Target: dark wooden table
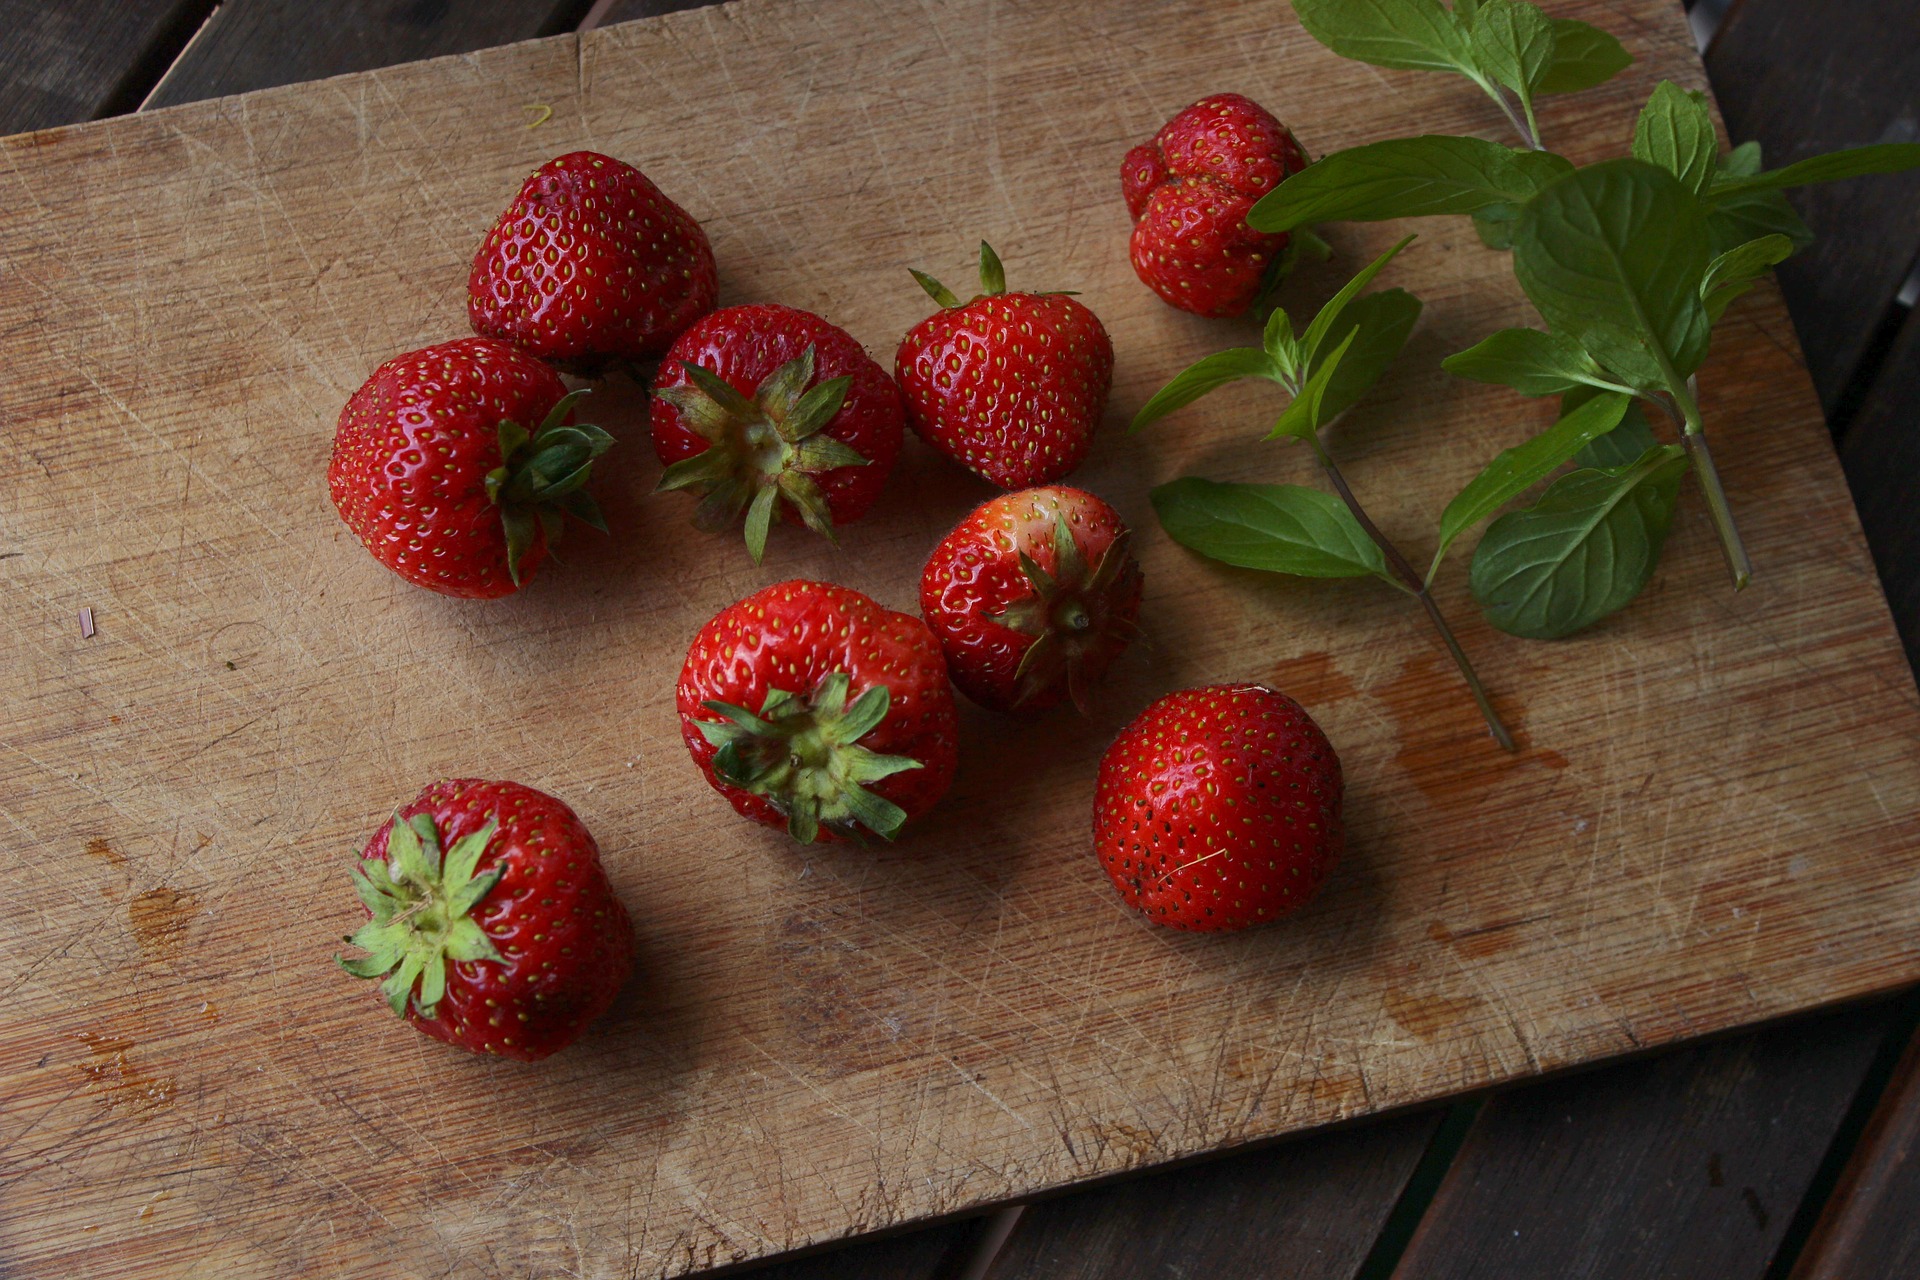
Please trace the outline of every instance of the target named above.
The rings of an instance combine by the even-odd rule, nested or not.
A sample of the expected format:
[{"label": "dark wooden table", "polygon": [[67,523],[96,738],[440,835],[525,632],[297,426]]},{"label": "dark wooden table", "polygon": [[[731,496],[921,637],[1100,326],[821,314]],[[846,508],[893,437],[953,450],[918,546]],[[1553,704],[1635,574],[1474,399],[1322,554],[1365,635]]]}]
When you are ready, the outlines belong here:
[{"label": "dark wooden table", "polygon": [[[766,1280],[899,1280],[1238,1277],[1876,1277],[1920,1275],[1920,998],[1913,994],[1403,1114],[755,1269]],[[0,133],[11,133],[424,58],[697,6],[699,0],[336,0],[0,0]],[[1910,657],[1920,661],[1920,280],[1920,174],[1806,189],[1792,197],[1821,240],[1781,271],[1781,281]],[[1834,147],[1920,136],[1920,0],[1699,0],[1695,28],[1711,34],[1706,63],[1734,138],[1759,138],[1772,166]]]}]

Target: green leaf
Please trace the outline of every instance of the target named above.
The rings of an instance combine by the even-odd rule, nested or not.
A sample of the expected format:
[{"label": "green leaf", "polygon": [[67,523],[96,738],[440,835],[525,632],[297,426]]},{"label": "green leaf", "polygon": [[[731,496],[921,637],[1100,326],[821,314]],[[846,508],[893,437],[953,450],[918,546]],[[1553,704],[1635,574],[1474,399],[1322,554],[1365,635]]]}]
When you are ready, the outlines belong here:
[{"label": "green leaf", "polygon": [[1282,380],[1290,382],[1298,378],[1303,356],[1295,337],[1289,317],[1283,308],[1275,306],[1269,315],[1263,330],[1262,346]]},{"label": "green leaf", "polygon": [[949,289],[936,279],[925,273],[913,268],[909,268],[910,274],[929,296],[942,308],[952,309],[961,306],[960,300]]},{"label": "green leaf", "polygon": [[[1660,443],[1653,431],[1640,401],[1635,400],[1630,403],[1620,423],[1611,431],[1594,439],[1576,453],[1573,460],[1576,466],[1587,468],[1608,468],[1628,465]],[[1573,410],[1580,401],[1581,393],[1576,392],[1562,398],[1562,416]]]},{"label": "green leaf", "polygon": [[1580,91],[1598,86],[1631,65],[1633,58],[1610,33],[1573,19],[1554,18],[1551,23],[1555,38],[1554,57],[1536,86],[1536,93],[1556,94]]},{"label": "green leaf", "polygon": [[1746,292],[1773,266],[1792,256],[1793,244],[1785,235],[1771,234],[1745,243],[1715,257],[1709,265],[1700,285],[1700,293],[1710,319],[1716,323],[1731,302]]},{"label": "green leaf", "polygon": [[1006,292],[1006,279],[1003,265],[997,254],[984,239],[980,244],[979,276],[982,292],[987,295],[996,296]]},{"label": "green leaf", "polygon": [[1266,351],[1250,348],[1234,348],[1205,357],[1179,374],[1157,393],[1136,413],[1128,431],[1135,431],[1191,403],[1202,396],[1230,382],[1245,378],[1261,378],[1284,384],[1280,369]]},{"label": "green leaf", "polygon": [[1176,542],[1207,557],[1230,565],[1308,577],[1335,578],[1371,575],[1388,577],[1380,551],[1336,496],[1296,485],[1223,484],[1188,476],[1153,489],[1150,498],[1163,527]]},{"label": "green leaf", "polygon": [[1731,149],[1721,157],[1717,171],[1717,179],[1752,177],[1762,171],[1762,145],[1756,140],[1750,140]]},{"label": "green leaf", "polygon": [[1314,38],[1340,56],[1378,66],[1401,69],[1459,71],[1472,68],[1472,57],[1467,35],[1452,13],[1437,0],[1293,0],[1293,7],[1303,26]]},{"label": "green leaf", "polygon": [[1577,342],[1563,335],[1526,328],[1512,328],[1495,332],[1471,348],[1448,357],[1441,364],[1447,372],[1466,379],[1509,386],[1527,396],[1560,394],[1580,385],[1609,386],[1604,372]]},{"label": "green leaf", "polygon": [[1516,227],[1513,252],[1516,277],[1552,329],[1572,337],[1610,369],[1622,366],[1608,354],[1625,349],[1641,353],[1667,389],[1677,389],[1706,355],[1711,329],[1696,288],[1709,262],[1708,239],[1699,201],[1665,170],[1637,160],[1621,159],[1585,167],[1551,185],[1529,204]]},{"label": "green leaf", "polygon": [[1396,288],[1361,297],[1346,307],[1330,336],[1346,352],[1327,379],[1319,412],[1322,421],[1330,421],[1360,399],[1379,379],[1402,351],[1422,311],[1422,302],[1412,293]]},{"label": "green leaf", "polygon": [[1534,90],[1554,60],[1556,37],[1552,25],[1538,7],[1523,0],[1483,0],[1472,25],[1471,46],[1474,60],[1482,71],[1512,91],[1529,107]]},{"label": "green leaf", "polygon": [[1631,399],[1623,393],[1607,393],[1588,400],[1560,418],[1555,424],[1520,445],[1501,452],[1449,502],[1440,520],[1440,539],[1426,578],[1430,583],[1445,554],[1459,536],[1540,481],[1594,439],[1614,430],[1625,414]]},{"label": "green leaf", "polygon": [[1343,341],[1309,378],[1265,438],[1270,440],[1284,438],[1306,439],[1314,435],[1331,415],[1325,406],[1328,388],[1336,374],[1346,353],[1355,341],[1358,329],[1349,332]]},{"label": "green leaf", "polygon": [[1493,204],[1525,204],[1548,182],[1574,170],[1568,160],[1550,153],[1517,152],[1494,142],[1468,137],[1431,135],[1378,142],[1333,153],[1292,175],[1253,205],[1246,218],[1249,226],[1265,232],[1290,231],[1305,224],[1335,220],[1376,221],[1408,216],[1469,214]]},{"label": "green leaf", "polygon": [[755,564],[760,564],[764,560],[765,546],[779,493],[777,486],[769,484],[761,486],[755,493],[748,508],[744,529],[745,542]]},{"label": "green leaf", "polygon": [[1309,375],[1314,371],[1319,353],[1349,304],[1415,236],[1409,235],[1391,247],[1358,272],[1322,307],[1299,340],[1300,364]]},{"label": "green leaf", "polygon": [[1511,249],[1512,229],[1519,216],[1521,207],[1510,203],[1503,202],[1488,205],[1474,212],[1471,216],[1477,234],[1485,247],[1498,251],[1505,251]]},{"label": "green leaf", "polygon": [[1742,177],[1723,177],[1708,193],[1709,200],[1717,201],[1729,195],[1761,190],[1770,190],[1835,181],[1860,176],[1897,172],[1920,167],[1920,143],[1886,143],[1852,148],[1811,157],[1782,168]]},{"label": "green leaf", "polygon": [[1715,176],[1718,141],[1704,93],[1684,90],[1670,81],[1662,81],[1655,89],[1637,119],[1631,151],[1633,157],[1658,166],[1675,175],[1683,187],[1695,193],[1704,191]]},{"label": "green leaf", "polygon": [[1649,581],[1671,521],[1680,481],[1689,463],[1678,445],[1658,445],[1625,467],[1574,471],[1556,481],[1533,507],[1507,513],[1493,522],[1477,547],[1469,577],[1473,594],[1494,627],[1521,637],[1548,639],[1567,636],[1623,608]]}]

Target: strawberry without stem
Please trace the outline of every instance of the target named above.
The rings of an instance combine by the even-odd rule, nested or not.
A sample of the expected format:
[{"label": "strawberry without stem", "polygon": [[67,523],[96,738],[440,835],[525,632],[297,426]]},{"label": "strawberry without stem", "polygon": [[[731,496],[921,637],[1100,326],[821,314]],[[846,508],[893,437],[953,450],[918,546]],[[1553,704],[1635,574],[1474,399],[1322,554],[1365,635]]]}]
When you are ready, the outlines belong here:
[{"label": "strawberry without stem", "polygon": [[1085,459],[1105,409],[1113,370],[1112,342],[1095,314],[1066,294],[1006,293],[1004,270],[992,248],[981,243],[981,293],[965,304],[937,281],[916,270],[912,274],[943,309],[919,323],[903,340],[896,357],[896,377],[906,397],[910,425],[932,446],[995,485],[1009,490],[1051,482],[1067,475]]},{"label": "strawberry without stem", "polygon": [[696,526],[711,532],[739,522],[744,511],[747,545],[756,562],[760,562],[773,512],[833,539],[835,528],[868,512],[893,468],[903,437],[903,405],[893,379],[844,331],[812,313],[768,303],[717,310],[690,327],[672,346],[653,385],[651,440],[666,469],[659,489],[690,489],[704,498],[695,514]]},{"label": "strawberry without stem", "polygon": [[511,593],[532,576],[561,532],[563,512],[605,531],[597,506],[583,488],[593,461],[612,445],[612,438],[597,427],[569,422],[579,392],[569,394],[551,367],[502,343],[468,337],[391,358],[349,399],[337,425],[328,477],[331,497],[343,520],[377,560],[410,581],[446,595],[491,599]]},{"label": "strawberry without stem", "polygon": [[1344,849],[1342,776],[1338,758],[1324,734],[1301,706],[1287,695],[1256,685],[1226,685],[1180,691],[1156,701],[1122,731],[1102,758],[1094,803],[1095,850],[1120,895],[1156,923],[1201,932],[1238,929],[1289,914],[1313,898]]},{"label": "strawberry without stem", "polygon": [[826,583],[798,580],[770,586],[723,610],[703,628],[690,647],[676,690],[684,741],[708,781],[744,816],[785,829],[802,844],[874,834],[891,839],[905,823],[929,810],[949,788],[957,763],[957,716],[939,645],[920,619],[887,610],[856,591]]},{"label": "strawberry without stem", "polygon": [[569,808],[555,798],[516,783],[467,779],[436,782],[381,827],[367,844],[354,875],[356,890],[372,919],[347,941],[369,953],[340,963],[356,977],[379,980],[387,1005],[425,1034],[472,1051],[531,1061],[545,1057],[575,1040],[586,1024],[606,1010],[631,971],[634,947],[631,921],[609,885],[593,838]]},{"label": "strawberry without stem", "polygon": [[1085,712],[1089,690],[1134,636],[1143,581],[1137,564],[1127,548],[1128,531],[1112,508],[1093,494],[1057,485],[1008,494],[982,504],[946,537],[929,558],[921,580],[921,612],[941,642],[953,683],[977,703],[997,711],[1045,709],[1068,696]]}]

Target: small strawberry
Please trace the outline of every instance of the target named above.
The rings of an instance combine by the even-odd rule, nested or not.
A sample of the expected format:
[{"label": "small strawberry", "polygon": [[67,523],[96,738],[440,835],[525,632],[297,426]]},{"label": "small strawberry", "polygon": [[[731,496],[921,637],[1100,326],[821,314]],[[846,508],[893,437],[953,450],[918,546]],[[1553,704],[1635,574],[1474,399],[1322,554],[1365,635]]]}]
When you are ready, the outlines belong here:
[{"label": "small strawberry", "polygon": [[1069,695],[1085,712],[1088,691],[1134,636],[1142,586],[1138,565],[1127,549],[1128,531],[1113,508],[1092,494],[1062,485],[1010,493],[981,504],[942,541],[925,564],[920,588],[922,614],[941,642],[953,683],[977,703],[996,711],[1044,709]]},{"label": "small strawberry", "polygon": [[906,396],[910,425],[929,444],[994,485],[1008,490],[1049,483],[1067,475],[1084,460],[1103,415],[1111,383],[1114,351],[1103,325],[1090,310],[1065,294],[1006,293],[1004,270],[992,248],[981,243],[980,294],[964,304],[942,284],[917,270],[911,274],[943,309],[914,326],[897,351],[896,376]]},{"label": "small strawberry", "polygon": [[1271,274],[1285,269],[1289,235],[1255,232],[1244,222],[1249,207],[1286,177],[1306,166],[1306,154],[1285,126],[1262,107],[1239,94],[1221,94],[1205,98],[1175,115],[1150,142],[1130,149],[1122,164],[1122,188],[1135,225],[1130,242],[1131,260],[1140,279],[1174,307],[1203,316],[1225,317],[1243,314],[1272,283]]},{"label": "small strawberry", "polygon": [[470,321],[476,334],[502,339],[575,373],[588,376],[661,353],[681,331],[716,304],[717,272],[712,249],[700,225],[633,166],[594,152],[580,150],[551,160],[529,176],[475,254],[468,287]]},{"label": "small strawberry", "polygon": [[1195,932],[1240,929],[1288,914],[1312,899],[1344,849],[1342,768],[1330,743],[1301,705],[1285,695],[1257,685],[1226,685],[1178,691],[1155,702],[1121,732],[1102,758],[1094,805],[1095,850],[1123,899],[1159,924]]},{"label": "small strawberry", "polygon": [[790,522],[802,522],[832,540],[835,526],[860,518],[872,506],[895,463],[902,441],[904,412],[898,387],[846,331],[811,313],[774,304],[752,304],[714,311],[685,331],[670,349],[653,385],[651,428],[655,450],[666,467],[659,490],[688,488],[704,497],[695,514],[695,525],[711,533],[739,522],[744,511],[746,541],[756,564],[761,560],[772,515],[776,509]]},{"label": "small strawberry", "polygon": [[358,896],[373,918],[346,941],[369,954],[340,962],[354,977],[384,979],[380,988],[389,1007],[425,1034],[472,1051],[534,1062],[564,1047],[609,1006],[630,972],[635,948],[631,920],[609,885],[594,839],[565,803],[521,784],[464,779],[435,782],[379,829],[365,847],[353,877]]},{"label": "small strawberry", "polygon": [[593,461],[613,443],[600,428],[570,422],[572,406],[584,392],[569,392],[550,367],[504,343],[467,337],[398,356],[381,365],[347,403],[338,421],[328,475],[331,497],[344,522],[379,561],[417,585],[451,596],[491,599],[511,593],[531,577],[561,533],[563,512],[606,531],[594,499],[583,490]]},{"label": "small strawberry", "polygon": [[743,816],[785,829],[801,844],[874,834],[891,840],[904,823],[925,813],[947,791],[957,765],[957,715],[938,643],[921,620],[885,609],[855,590],[799,579],[770,586],[723,610],[703,628],[690,647],[676,690],[684,740],[706,778]]}]

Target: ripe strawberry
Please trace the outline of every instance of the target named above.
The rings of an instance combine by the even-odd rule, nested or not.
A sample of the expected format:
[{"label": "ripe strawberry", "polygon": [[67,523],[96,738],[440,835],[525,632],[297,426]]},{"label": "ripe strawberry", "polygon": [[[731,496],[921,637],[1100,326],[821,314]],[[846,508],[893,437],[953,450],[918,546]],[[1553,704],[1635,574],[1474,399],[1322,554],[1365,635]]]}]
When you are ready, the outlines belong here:
[{"label": "ripe strawberry", "polygon": [[1095,849],[1122,898],[1160,925],[1198,931],[1239,929],[1291,913],[1314,896],[1344,849],[1342,768],[1330,743],[1301,705],[1285,695],[1257,685],[1226,685],[1178,691],[1155,702],[1123,730],[1102,758],[1094,804]]},{"label": "ripe strawberry", "polygon": [[338,421],[328,477],[331,497],[344,522],[377,559],[409,581],[446,595],[491,599],[511,593],[531,577],[561,533],[563,511],[605,532],[606,527],[592,498],[583,489],[593,461],[613,443],[601,428],[570,423],[571,409],[583,392],[569,393],[550,367],[510,346],[485,338],[467,337],[398,356],[381,365],[347,403]]},{"label": "ripe strawberry", "polygon": [[1057,485],[1010,493],[981,504],[944,539],[927,560],[920,587],[922,614],[940,640],[953,683],[976,702],[995,711],[1040,710],[1069,696],[1085,712],[1088,690],[1132,639],[1141,596],[1141,573],[1127,547],[1128,531],[1114,510],[1092,493]]},{"label": "ripe strawberry", "polygon": [[938,644],[921,620],[883,608],[859,592],[831,584],[798,580],[769,586],[722,611],[705,626],[691,645],[678,683],[677,699],[686,745],[708,780],[744,816],[785,829],[802,844],[872,834],[891,839],[904,823],[928,811],[949,788],[957,762],[957,714]]},{"label": "ripe strawberry", "polygon": [[470,320],[476,334],[502,339],[575,373],[593,377],[615,363],[627,363],[660,354],[682,330],[715,305],[718,274],[710,245],[699,224],[633,166],[594,152],[579,151],[553,159],[529,176],[475,254],[468,286]]},{"label": "ripe strawberry", "polygon": [[1174,116],[1151,141],[1129,150],[1122,164],[1122,189],[1135,225],[1130,244],[1131,260],[1140,279],[1174,307],[1204,316],[1225,317],[1243,314],[1272,282],[1270,273],[1285,269],[1289,235],[1255,232],[1244,222],[1249,207],[1286,177],[1306,166],[1306,154],[1285,126],[1259,105],[1236,93],[1208,96]]},{"label": "ripe strawberry", "polygon": [[1000,488],[1013,489],[1048,483],[1066,476],[1084,460],[1103,414],[1111,384],[1114,351],[1104,327],[1090,310],[1065,294],[1006,293],[1003,267],[992,249],[981,243],[981,293],[964,304],[936,280],[916,270],[912,274],[943,309],[919,323],[904,339],[897,354],[896,376],[906,396],[910,425],[930,445]]},{"label": "ripe strawberry", "polygon": [[689,488],[704,497],[694,516],[696,526],[710,533],[737,523],[744,511],[746,541],[756,564],[762,559],[770,521],[776,507],[790,523],[804,523],[832,540],[835,526],[860,518],[872,506],[894,465],[902,442],[904,409],[894,380],[844,331],[812,313],[774,304],[753,304],[714,311],[685,331],[670,349],[653,385],[651,425],[654,448],[666,467],[658,490]]},{"label": "ripe strawberry", "polygon": [[427,1035],[469,1050],[528,1061],[544,1058],[575,1040],[587,1023],[606,1011],[631,970],[634,948],[631,920],[609,885],[593,838],[565,803],[518,783],[465,779],[434,782],[374,834],[353,874],[356,892],[373,918],[346,941],[369,954],[340,962],[355,977],[384,979],[380,988],[390,1008]]}]

